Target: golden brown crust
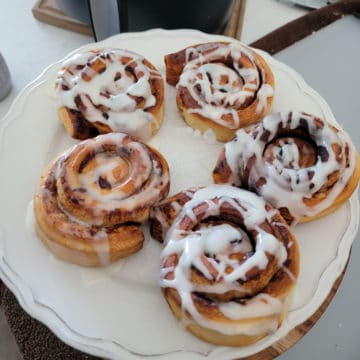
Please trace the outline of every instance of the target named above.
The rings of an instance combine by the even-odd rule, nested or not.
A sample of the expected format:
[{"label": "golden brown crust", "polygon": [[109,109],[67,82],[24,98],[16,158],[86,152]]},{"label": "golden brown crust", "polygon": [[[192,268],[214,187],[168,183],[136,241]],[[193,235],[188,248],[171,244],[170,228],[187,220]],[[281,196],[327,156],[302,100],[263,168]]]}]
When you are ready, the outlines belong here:
[{"label": "golden brown crust", "polygon": [[166,68],[166,80],[169,85],[175,86],[177,83],[180,77],[184,67],[186,60],[185,53],[186,55],[186,49],[185,49],[178,51],[178,52],[165,55],[164,60]]},{"label": "golden brown crust", "polygon": [[164,241],[167,231],[179,213],[183,205],[191,199],[196,189],[190,189],[185,192],[180,192],[159,202],[159,203],[153,206],[151,211],[150,218],[150,233],[152,237],[160,242]]},{"label": "golden brown crust", "polygon": [[[87,191],[78,191],[76,187],[81,187],[81,177],[95,171],[99,164],[97,158],[103,154],[107,158],[115,155],[119,162],[109,178],[114,178],[114,187],[107,181],[105,176],[100,175],[92,190],[97,192],[101,196],[107,196],[112,192],[124,192],[128,198],[145,191],[148,187],[153,186],[154,177],[160,175],[165,181],[161,184],[157,184],[153,190],[155,195],[147,200],[126,208],[116,207],[110,210],[102,211],[101,216],[101,223],[105,226],[111,226],[127,222],[143,222],[149,218],[151,205],[166,196],[169,190],[169,169],[165,158],[156,150],[142,143],[135,141],[131,136],[126,136],[116,144],[112,143],[100,145],[94,150],[91,140],[78,144],[64,160],[64,164],[57,180],[58,197],[64,209],[79,220],[92,224],[96,224],[100,211],[96,209],[97,199],[87,200]],[[157,167],[158,175],[151,169],[146,168],[141,150]],[[142,182],[137,181],[145,172],[147,175]],[[134,143],[138,145],[136,148],[132,147]],[[70,185],[70,181],[75,183]],[[156,195],[156,201],[153,200]]]},{"label": "golden brown crust", "polygon": [[203,133],[210,129],[214,132],[217,140],[223,142],[229,141],[234,135],[237,129],[230,129],[226,128],[199,114],[190,112],[188,108],[184,105],[181,98],[177,93],[176,99],[178,108],[185,122],[191,127],[198,130]]},{"label": "golden brown crust", "polygon": [[347,184],[345,185],[344,190],[335,200],[330,207],[319,213],[313,216],[306,216],[300,219],[299,223],[304,223],[312,221],[320,218],[330,214],[340,208],[351,196],[356,190],[358,186],[360,178],[360,157],[358,153],[356,153],[355,168],[352,176]]},{"label": "golden brown crust", "polygon": [[63,106],[58,109],[58,113],[59,117],[63,124],[66,130],[72,138],[83,140],[96,135],[99,132],[82,116],[80,112],[70,109]]},{"label": "golden brown crust", "polygon": [[[120,186],[122,181],[126,184],[129,178],[128,169],[120,168],[125,165],[120,153],[116,154],[113,146],[115,142],[119,148],[122,137],[139,145],[139,143],[123,134],[116,134],[116,140],[112,133],[93,140],[87,140],[55,160],[44,172],[34,197],[34,209],[37,232],[40,238],[53,254],[63,260],[85,266],[104,266],[138,251],[143,247],[144,235],[139,224],[147,219],[152,205],[166,196],[169,188],[169,180],[168,167],[162,156],[155,150],[145,147],[150,153],[151,160],[158,166],[155,180],[149,180],[145,188],[127,190],[145,191],[143,196],[138,193],[128,194],[129,198],[134,199],[123,204],[121,197],[117,202],[118,206],[114,211],[106,202],[103,208],[102,190],[105,196],[115,196],[116,188]],[[99,189],[87,187],[89,180],[83,179],[76,180],[75,173],[80,176],[88,171],[98,171],[96,166],[105,166],[104,170],[99,173]],[[70,177],[71,181],[62,176],[64,169],[74,171]],[[91,161],[88,155],[92,152],[97,154],[97,158]],[[100,194],[89,200],[98,189]],[[121,195],[125,191],[126,187],[121,189]],[[101,147],[105,151],[105,155],[100,151]],[[86,207],[86,211],[82,211],[81,206]],[[98,147],[94,147],[94,143],[98,143]],[[106,179],[107,174],[112,181]],[[105,158],[108,162],[102,163]],[[90,184],[93,178],[90,176]],[[98,198],[99,204],[95,203]]]},{"label": "golden brown crust", "polygon": [[[280,267],[277,258],[270,253],[266,253],[267,259],[267,266],[259,268],[255,264],[246,274],[246,280],[239,282],[238,289],[233,288],[227,292],[211,291],[211,286],[217,286],[221,284],[222,280],[212,262],[216,257],[212,254],[205,253],[198,258],[211,274],[212,278],[200,271],[198,266],[193,265],[189,269],[188,277],[191,284],[191,297],[197,313],[202,317],[205,322],[210,321],[215,328],[207,327],[192,316],[182,302],[182,298],[177,287],[172,287],[170,282],[176,278],[175,270],[180,264],[179,254],[170,252],[165,248],[166,255],[162,262],[162,268],[165,272],[164,277],[169,285],[162,287],[163,294],[170,308],[176,317],[183,322],[185,327],[196,336],[205,341],[215,344],[229,346],[246,346],[256,342],[270,333],[268,329],[280,326],[286,314],[288,299],[299,273],[300,258],[298,245],[295,238],[283,218],[268,203],[265,209],[271,213],[271,218],[262,223],[255,226],[274,236],[285,247],[287,255]],[[246,231],[252,242],[257,238],[257,231],[253,228],[246,228],[245,221],[241,212],[236,209],[238,205],[243,208],[246,214],[246,205],[240,201],[236,206],[232,200],[223,200],[220,196],[201,202],[188,203],[186,211],[181,213],[176,220],[176,227],[174,234],[184,233],[188,234],[197,229],[222,224],[228,224],[234,227],[238,227]],[[229,302],[245,305],[260,295],[265,297],[262,301],[266,302],[266,295],[283,304],[282,310],[273,314],[241,317],[234,319],[228,318],[221,309],[222,304]],[[251,255],[232,250],[230,255],[233,260],[237,259],[240,267]],[[216,330],[217,326],[239,329],[237,334],[226,333]],[[235,269],[227,264],[226,273],[230,274]],[[185,251],[190,252],[191,243],[189,239]],[[175,243],[180,240],[167,238]],[[215,211],[215,206],[219,206],[219,210]],[[253,335],[251,329],[257,329]],[[206,288],[205,293],[200,290]],[[186,291],[187,286],[181,290]],[[207,210],[211,207],[210,214]],[[195,237],[192,241],[198,241]],[[175,199],[181,197],[177,195]]]},{"label": "golden brown crust", "polygon": [[224,146],[221,150],[217,159],[215,167],[212,174],[213,179],[214,183],[218,184],[222,184],[231,183],[230,179],[232,175],[232,171],[227,161],[226,156],[225,150]]},{"label": "golden brown crust", "polygon": [[[80,76],[85,81],[90,84],[98,74],[102,74],[107,71],[107,66],[116,61],[121,65],[127,64],[125,72],[136,82],[144,76],[144,72],[140,71],[136,71],[136,62],[139,62],[149,70],[151,76],[147,80],[149,85],[151,94],[155,100],[153,105],[145,106],[143,97],[128,94],[129,98],[135,100],[137,105],[135,109],[143,109],[144,112],[153,116],[149,125],[151,136],[155,135],[161,126],[163,121],[164,109],[164,82],[158,70],[147,59],[143,59],[140,55],[126,51],[122,54],[120,49],[101,49],[103,50],[90,51],[88,56],[89,58],[87,64],[76,64],[76,57],[73,64],[68,61],[60,71],[56,83],[56,89],[61,99],[61,93],[71,91],[73,85],[67,77],[71,74],[75,78]],[[98,100],[90,98],[92,96],[86,93],[87,99],[95,109],[100,110],[104,114],[96,121],[89,119],[88,110],[89,104],[84,103],[81,96],[74,94],[74,102],[77,108],[71,108],[65,105],[60,106],[58,110],[58,115],[65,128],[71,137],[82,140],[98,135],[121,130],[113,129],[111,124],[104,121],[103,116],[107,119],[107,114],[114,110],[101,103],[101,96],[109,97],[116,94],[109,89],[105,95],[101,93],[104,89],[98,89],[100,96]],[[131,135],[144,140],[142,130],[135,129],[130,131]],[[119,71],[114,78],[112,83],[107,84],[107,88],[110,89],[114,86],[117,75],[124,76],[121,72],[121,66],[119,66]],[[121,129],[122,132],[127,132],[126,129],[131,128],[131,119],[129,119],[129,125]],[[115,51],[115,55],[108,55]]]},{"label": "golden brown crust", "polygon": [[[165,56],[166,74],[166,80],[171,85],[177,85],[176,101],[179,110],[186,123],[193,128],[204,132],[209,129],[213,130],[216,136],[219,141],[228,141],[233,137],[237,129],[257,122],[271,110],[273,99],[272,95],[267,96],[265,103],[259,107],[260,98],[261,96],[256,92],[265,84],[273,89],[275,85],[274,76],[269,66],[263,58],[256,52],[244,47],[245,53],[240,57],[241,67],[251,68],[255,71],[259,72],[261,78],[258,90],[256,90],[253,98],[249,97],[239,105],[219,105],[225,109],[229,109],[228,113],[221,115],[221,122],[204,114],[197,112],[203,105],[194,98],[188,88],[178,84],[180,77],[185,70],[185,66],[193,60],[191,53],[194,49],[200,54],[205,57],[213,52],[231,45],[227,42],[214,42],[194,45],[174,53]],[[212,58],[210,63],[223,64],[234,70],[233,62],[238,61],[233,59],[231,53],[227,55],[220,54],[216,60]],[[235,111],[240,121],[239,125],[230,111]],[[207,62],[206,58],[205,60],[199,60],[199,66]],[[210,100],[207,103],[205,98],[205,103],[213,105]],[[252,56],[253,60],[249,60],[248,56]],[[215,79],[209,79],[210,84]],[[254,69],[252,61],[256,64]],[[211,91],[216,91],[214,86]],[[199,91],[198,87],[193,91]],[[190,51],[190,56],[186,51]],[[238,45],[240,49],[242,45]],[[203,75],[196,75],[200,77]]]},{"label": "golden brown crust", "polygon": [[57,200],[56,180],[54,174],[58,165],[58,160],[50,165],[45,171],[42,177],[34,197],[34,209],[37,233],[43,242],[55,256],[62,260],[73,263],[85,266],[103,266],[111,263],[138,251],[143,247],[144,236],[140,228],[134,225],[126,225],[109,228],[84,226],[71,220],[59,207]]},{"label": "golden brown crust", "polygon": [[[312,115],[301,112],[290,112],[283,115],[276,113],[270,115],[258,124],[247,129],[240,130],[235,138],[223,147],[218,157],[212,176],[215,183],[220,184],[231,184],[249,189],[259,194],[263,194],[262,187],[269,183],[276,184],[283,192],[282,198],[276,195],[276,190],[265,190],[270,202],[277,207],[284,219],[290,224],[295,222],[304,223],[320,218],[333,212],[345,203],[357,188],[360,178],[360,163],[359,156],[348,135],[342,130]],[[271,123],[273,128],[271,132],[265,129],[265,122]],[[295,203],[291,198],[294,193],[299,194],[299,201]],[[302,206],[301,214],[296,210]],[[286,178],[281,174],[290,173]],[[336,188],[336,196],[332,193]],[[266,171],[270,166],[272,171]],[[255,153],[250,150],[256,148]],[[318,190],[312,192],[313,187]],[[326,166],[330,160],[331,164]]]},{"label": "golden brown crust", "polygon": [[[219,332],[204,327],[194,322],[188,323],[189,319],[186,317],[184,317],[184,313],[182,312],[181,305],[176,299],[176,295],[172,293],[174,289],[165,289],[163,292],[166,300],[171,310],[175,316],[179,321],[184,321],[185,324],[189,324],[186,327],[191,333],[197,337],[202,340],[216,345],[231,346],[241,347],[242,346],[247,346],[255,343],[263,338],[268,334],[264,334],[253,336],[246,335],[242,334],[236,335],[225,335]],[[262,319],[257,319],[258,322]]]}]

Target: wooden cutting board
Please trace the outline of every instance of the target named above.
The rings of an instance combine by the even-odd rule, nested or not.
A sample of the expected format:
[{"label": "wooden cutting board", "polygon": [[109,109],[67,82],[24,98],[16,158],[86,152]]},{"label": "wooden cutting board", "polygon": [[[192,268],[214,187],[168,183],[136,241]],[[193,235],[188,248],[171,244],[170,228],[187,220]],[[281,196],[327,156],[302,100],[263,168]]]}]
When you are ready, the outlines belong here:
[{"label": "wooden cutting board", "polygon": [[325,300],[315,313],[311,317],[288,333],[286,336],[262,351],[258,353],[248,357],[241,359],[242,360],[272,360],[283,353],[297,343],[303,336],[307,334],[320,318],[323,314],[331,302],[337,291],[345,274],[347,266],[335,282],[329,294]]},{"label": "wooden cutting board", "polygon": [[33,16],[40,21],[55,26],[72,31],[88,35],[92,35],[92,31],[91,27],[65,14],[58,6],[56,0],[38,0],[32,9]]},{"label": "wooden cutting board", "polygon": [[[32,9],[33,16],[40,21],[52,25],[65,29],[76,32],[88,35],[92,35],[92,29],[90,25],[85,24],[65,13],[59,7],[56,0],[38,0]],[[236,0],[234,6],[229,22],[225,29],[224,34],[228,36],[240,39],[246,0]]]}]

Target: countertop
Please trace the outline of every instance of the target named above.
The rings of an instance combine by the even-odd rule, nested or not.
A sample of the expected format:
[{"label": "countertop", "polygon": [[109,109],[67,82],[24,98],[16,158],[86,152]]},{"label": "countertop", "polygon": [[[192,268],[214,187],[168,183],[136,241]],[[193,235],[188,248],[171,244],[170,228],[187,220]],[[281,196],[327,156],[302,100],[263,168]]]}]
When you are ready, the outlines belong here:
[{"label": "countertop", "polygon": [[[6,11],[0,11],[0,51],[8,64],[12,77],[13,88],[9,96],[0,103],[0,119],[5,115],[14,99],[21,89],[36,77],[49,65],[61,59],[69,52],[85,44],[93,41],[92,37],[65,30],[39,22],[32,16],[31,9],[34,2],[23,0],[13,0],[8,3]],[[247,1],[241,40],[245,43],[250,43],[278,27],[306,13],[304,9],[281,3],[275,0],[252,0]]]},{"label": "countertop", "polygon": [[[0,102],[0,121],[9,109],[10,105],[22,88],[34,79],[50,64],[62,58],[68,53],[80,46],[93,41],[92,37],[71,32],[39,22],[32,16],[31,9],[34,3],[24,0],[14,0],[8,2],[6,11],[0,11],[0,51],[8,64],[11,74],[13,87],[7,98]],[[247,0],[241,40],[245,43],[250,43],[278,27],[306,13],[305,9],[292,6],[273,0]],[[317,335],[326,329],[324,324],[319,324],[303,339],[289,351],[282,355],[279,359],[299,360],[304,358],[315,359],[326,358],[329,351],[333,353],[334,359],[351,359],[347,357],[344,358],[338,344],[318,344],[316,353],[311,357],[309,348],[315,346]],[[0,359],[12,360],[21,358],[14,343],[1,313],[0,314]],[[328,310],[320,321],[326,323],[327,318],[337,325],[338,331],[346,331],[343,327],[345,320],[334,310],[335,305],[331,304]],[[337,302],[336,309],[345,305],[346,298],[334,298]],[[322,348],[327,346],[328,350],[321,355]]]}]

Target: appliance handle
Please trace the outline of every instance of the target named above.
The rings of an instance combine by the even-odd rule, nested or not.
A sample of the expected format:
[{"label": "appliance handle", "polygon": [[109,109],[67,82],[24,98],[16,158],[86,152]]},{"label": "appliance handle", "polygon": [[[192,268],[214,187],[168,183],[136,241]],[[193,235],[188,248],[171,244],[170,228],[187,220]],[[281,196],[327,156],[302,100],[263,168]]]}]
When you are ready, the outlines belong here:
[{"label": "appliance handle", "polygon": [[128,23],[127,14],[127,0],[88,0],[88,6],[90,15],[90,19],[95,41],[100,41],[108,37],[122,32],[126,32]]}]

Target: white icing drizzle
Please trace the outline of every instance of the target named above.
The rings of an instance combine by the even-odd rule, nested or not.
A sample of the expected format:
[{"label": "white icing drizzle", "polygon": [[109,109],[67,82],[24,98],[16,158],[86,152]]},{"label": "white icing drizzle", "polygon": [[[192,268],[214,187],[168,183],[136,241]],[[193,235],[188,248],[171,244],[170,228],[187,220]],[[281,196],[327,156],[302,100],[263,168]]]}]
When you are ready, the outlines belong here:
[{"label": "white icing drizzle", "polygon": [[[150,79],[161,78],[160,73],[146,66],[142,56],[127,50],[117,49],[107,49],[96,53],[90,52],[75,55],[66,61],[58,75],[56,88],[60,101],[60,106],[64,106],[81,112],[88,121],[101,123],[110,127],[112,131],[126,133],[137,137],[143,140],[150,138],[151,134],[151,127],[157,124],[151,112],[146,111],[156,105],[156,99],[151,90]],[[103,72],[98,73],[88,66],[95,60],[101,61],[106,68]],[[74,100],[79,97],[84,107],[79,108]],[[91,81],[86,81],[82,76],[85,70],[87,75],[91,77]],[[138,106],[134,97],[143,99],[143,104]],[[123,65],[120,58],[126,58],[127,62]],[[126,70],[130,64],[134,72]],[[106,114],[104,115],[102,108],[106,108]]]},{"label": "white icing drizzle", "polygon": [[256,112],[259,113],[263,112],[266,107],[267,103],[267,99],[272,96],[273,96],[274,92],[274,90],[271,85],[267,84],[263,84],[257,93],[257,98],[258,96],[259,101],[256,108]]},{"label": "white icing drizzle", "polygon": [[230,319],[235,320],[257,317],[261,317],[270,316],[275,313],[280,314],[283,306],[282,302],[264,293],[260,293],[251,299],[247,301],[247,305],[242,305],[236,302],[229,302],[220,304],[219,307],[223,314]]},{"label": "white icing drizzle", "polygon": [[[134,140],[128,141],[126,145],[123,142],[127,135],[120,133],[108,133],[110,134],[100,135],[95,138],[84,141],[78,145],[87,153],[92,151],[96,154],[94,160],[98,163],[90,172],[78,174],[78,167],[67,166],[62,168],[60,175],[66,174],[66,179],[70,192],[77,195],[76,196],[81,202],[83,206],[91,208],[94,216],[97,217],[94,225],[101,225],[103,220],[103,215],[119,208],[131,212],[141,204],[147,204],[152,203],[159,197],[160,193],[169,181],[169,173],[163,169],[161,164],[153,158],[146,145]],[[105,152],[100,152],[104,145],[111,145],[115,145],[117,149],[125,148],[124,155],[110,156]],[[119,182],[114,182],[113,173],[117,167],[123,167],[127,170]],[[110,191],[104,191],[99,184],[99,178],[105,179],[111,186]],[[78,162],[77,157],[84,157],[83,151],[79,151],[76,156],[69,154],[75,158],[67,158],[65,161]],[[129,183],[132,183],[131,188],[132,192],[125,190]],[[79,187],[87,191],[83,194],[78,192]],[[126,156],[130,153],[134,155],[134,159]]]},{"label": "white icing drizzle", "polygon": [[178,202],[174,201],[171,203],[171,205],[176,212],[178,213],[180,212],[182,208],[180,204]]},{"label": "white icing drizzle", "polygon": [[[266,75],[264,70],[258,63],[252,51],[243,45],[233,43],[220,45],[214,46],[211,44],[206,44],[186,49],[186,63],[178,83],[177,87],[185,87],[189,92],[191,96],[197,103],[198,107],[189,109],[190,112],[199,114],[225,127],[232,129],[236,129],[242,126],[241,121],[241,110],[244,108],[256,98],[258,101],[255,111],[261,114],[267,106],[267,102],[269,97],[273,96],[274,91],[271,85],[266,82]],[[232,58],[232,67],[225,65],[221,61],[228,58]],[[229,115],[233,121],[229,121]]]},{"label": "white icing drizzle", "polygon": [[[355,162],[355,150],[350,138],[344,130],[335,131],[329,123],[323,120],[323,127],[317,126],[314,116],[295,111],[291,112],[275,113],[267,116],[249,134],[242,129],[238,131],[235,138],[225,145],[225,154],[226,160],[232,172],[228,182],[240,186],[250,187],[262,196],[276,208],[287,207],[296,221],[302,217],[316,215],[330,206],[340,194],[350,179],[354,170]],[[322,160],[320,151],[317,155],[316,163],[308,167],[299,167],[299,150],[296,144],[287,137],[286,144],[282,139],[279,143],[280,148],[276,146],[272,150],[275,155],[274,162],[268,162],[263,156],[266,146],[277,138],[277,133],[279,126],[287,129],[290,133],[301,126],[300,122],[307,124],[310,139],[326,154],[326,160]],[[310,198],[326,184],[330,175],[336,171],[340,171],[339,179],[329,190],[326,197],[316,205],[308,206],[304,203],[303,198]],[[248,161],[255,156],[255,161],[245,184],[242,175]],[[338,144],[341,150],[338,160],[332,147]],[[259,187],[255,184],[259,178],[265,178],[267,182]],[[270,133],[265,141],[261,137],[265,131]],[[349,150],[346,155],[346,146]]]},{"label": "white icing drizzle", "polygon": [[[160,223],[161,235],[161,241],[166,238],[166,234],[170,226],[170,221],[167,217],[165,213],[161,208],[161,207],[155,205],[151,210],[151,214],[150,218],[155,219]],[[180,212],[182,208],[180,204],[176,201],[171,201],[170,206],[176,213],[176,214],[180,213]]]},{"label": "white icing drizzle", "polygon": [[292,272],[290,271],[288,267],[284,266],[282,266],[282,269],[288,276],[293,282],[296,282],[296,278]]},{"label": "white icing drizzle", "polygon": [[[66,221],[58,222],[58,229],[62,234],[71,235],[77,234],[77,231],[81,232],[87,239],[91,239],[95,241],[103,241],[107,248],[109,248],[107,240],[108,240],[108,233],[106,232],[106,228],[94,228],[91,224],[84,222],[73,216],[62,207],[61,203],[57,200],[57,206],[61,213],[65,215]],[[110,262],[102,262],[106,264]],[[101,256],[100,252],[98,255]],[[44,192],[47,190],[43,190]]]},{"label": "white icing drizzle", "polygon": [[281,168],[283,167],[288,168],[290,167],[294,169],[299,170],[300,169],[299,160],[300,156],[299,149],[293,138],[289,138],[285,140],[281,139],[277,146],[272,147],[272,153],[273,151],[275,162],[274,160],[273,165],[277,168]]},{"label": "white icing drizzle", "polygon": [[[183,313],[188,312],[194,321],[202,326],[228,335],[243,334],[252,335],[274,331],[278,325],[278,321],[273,318],[264,320],[261,324],[221,323],[202,316],[197,309],[192,296],[193,292],[222,294],[232,290],[238,290],[242,288],[238,280],[246,281],[246,274],[251,268],[266,269],[269,259],[266,254],[270,254],[277,258],[278,268],[282,267],[287,257],[287,252],[284,244],[259,226],[266,221],[270,221],[275,212],[265,210],[265,201],[257,195],[247,191],[226,185],[211,185],[195,192],[193,198],[187,202],[167,233],[166,245],[161,254],[164,267],[167,258],[175,253],[178,257],[178,263],[175,267],[171,266],[162,268],[160,274],[160,287],[175,288],[180,296]],[[283,300],[272,297],[265,293],[260,293],[244,303],[232,301],[226,303],[219,300],[213,302],[218,308],[228,320],[240,320],[254,317],[280,315],[283,308]],[[201,224],[197,230],[183,231],[180,225],[184,218],[189,217],[195,224],[199,223],[193,209],[204,202],[208,205],[204,219],[213,216],[220,215],[220,207],[225,203],[231,206],[243,216],[245,229],[255,232],[255,245],[254,249],[246,232],[227,223],[208,226]],[[200,285],[190,282],[190,272],[192,267],[197,269],[204,277],[214,282],[210,285]],[[229,255],[240,252],[248,255],[241,261],[234,259]],[[211,266],[212,272],[203,260],[204,255]],[[230,267],[234,270],[230,272],[225,270]],[[174,273],[167,279],[169,273]]]},{"label": "white icing drizzle", "polygon": [[[49,209],[49,214],[50,222],[56,223],[57,230],[62,234],[66,236],[72,236],[90,239],[101,242],[104,249],[109,249],[108,240],[108,234],[105,228],[98,228],[91,226],[91,224],[84,222],[73,216],[68,212],[66,211],[58,200],[54,198],[54,194],[44,186],[42,189],[42,195],[45,206]],[[49,175],[48,181],[55,183],[61,168],[64,157],[60,157],[54,166],[56,166]],[[51,203],[53,199],[56,203]],[[101,256],[100,252],[98,256]],[[104,262],[105,264],[109,262]],[[62,218],[62,220],[58,219]]]}]

